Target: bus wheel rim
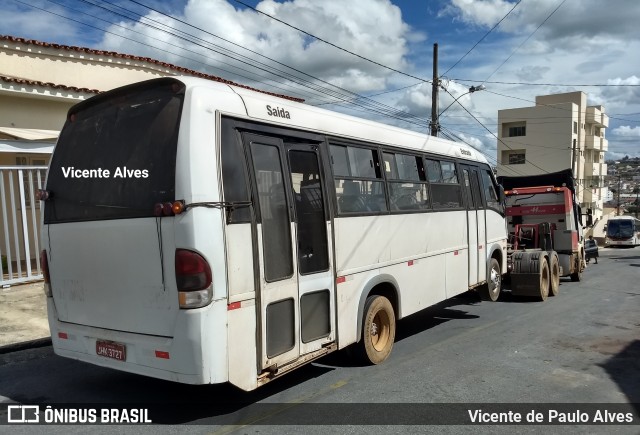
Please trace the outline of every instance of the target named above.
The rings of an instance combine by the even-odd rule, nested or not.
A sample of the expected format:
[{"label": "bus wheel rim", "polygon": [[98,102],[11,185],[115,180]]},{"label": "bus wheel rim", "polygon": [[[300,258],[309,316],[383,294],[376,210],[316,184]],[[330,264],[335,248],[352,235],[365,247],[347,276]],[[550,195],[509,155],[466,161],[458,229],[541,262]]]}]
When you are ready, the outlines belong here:
[{"label": "bus wheel rim", "polygon": [[390,328],[390,320],[387,314],[383,311],[378,311],[375,315],[370,328],[370,336],[371,342],[375,350],[379,352],[385,349],[389,340]]}]

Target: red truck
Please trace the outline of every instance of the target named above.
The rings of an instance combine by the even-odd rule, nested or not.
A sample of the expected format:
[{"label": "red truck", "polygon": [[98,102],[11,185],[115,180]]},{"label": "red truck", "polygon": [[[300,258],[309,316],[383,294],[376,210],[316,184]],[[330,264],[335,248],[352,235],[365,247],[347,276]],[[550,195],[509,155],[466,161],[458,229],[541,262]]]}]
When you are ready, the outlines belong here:
[{"label": "red truck", "polygon": [[[559,290],[559,281],[561,276],[570,276],[572,281],[580,281],[585,264],[582,217],[580,206],[576,201],[575,187],[571,169],[563,171],[533,176],[511,177],[498,177],[498,181],[504,188],[506,208],[505,212],[509,234],[507,277],[513,295],[531,296],[544,300],[550,295],[557,295]],[[589,224],[590,214],[587,218]]]}]

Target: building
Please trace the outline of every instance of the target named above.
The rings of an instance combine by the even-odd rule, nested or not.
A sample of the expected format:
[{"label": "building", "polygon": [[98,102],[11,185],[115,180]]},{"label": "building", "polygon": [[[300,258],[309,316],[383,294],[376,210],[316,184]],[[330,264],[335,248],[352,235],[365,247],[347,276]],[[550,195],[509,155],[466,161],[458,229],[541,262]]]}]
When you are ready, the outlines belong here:
[{"label": "building", "polygon": [[578,200],[584,213],[591,208],[595,219],[600,219],[603,214],[603,202],[608,193],[604,179],[608,171],[604,156],[608,148],[608,142],[605,138],[605,130],[608,126],[609,121],[602,106],[587,106],[587,96],[582,92],[570,92],[570,93],[536,96],[536,106],[501,110],[498,113],[498,143],[497,147],[498,175],[512,176],[533,175],[572,168],[576,180]]},{"label": "building", "polygon": [[[123,85],[154,78],[179,75],[195,76],[248,88],[218,77],[148,58],[107,51],[44,42],[0,35],[0,255],[2,259],[0,274],[0,284],[9,284],[33,279],[41,276],[37,260],[40,251],[39,232],[41,225],[40,202],[35,199],[33,191],[42,186],[54,144],[65,121],[68,110],[75,104],[97,94]],[[277,95],[284,98],[300,100],[282,95]]]}]

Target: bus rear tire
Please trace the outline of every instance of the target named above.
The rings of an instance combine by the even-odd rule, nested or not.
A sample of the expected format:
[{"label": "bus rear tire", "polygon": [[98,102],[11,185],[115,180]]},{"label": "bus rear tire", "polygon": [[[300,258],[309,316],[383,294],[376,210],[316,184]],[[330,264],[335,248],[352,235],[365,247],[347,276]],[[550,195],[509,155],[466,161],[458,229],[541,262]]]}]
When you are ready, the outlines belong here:
[{"label": "bus rear tire", "polygon": [[487,278],[487,284],[483,285],[479,288],[479,294],[481,299],[486,301],[490,301],[494,302],[498,300],[501,290],[502,278],[501,273],[500,266],[496,258],[492,258],[490,264],[489,272]]},{"label": "bus rear tire", "polygon": [[550,277],[549,294],[551,296],[555,296],[559,294],[560,276],[559,258],[556,252],[552,252],[549,258]]},{"label": "bus rear tire", "polygon": [[392,305],[388,299],[382,296],[375,295],[367,298],[365,305],[364,312],[362,338],[362,344],[361,348],[364,359],[372,364],[379,364],[386,360],[390,354],[392,350],[395,338],[396,328],[395,315]]}]

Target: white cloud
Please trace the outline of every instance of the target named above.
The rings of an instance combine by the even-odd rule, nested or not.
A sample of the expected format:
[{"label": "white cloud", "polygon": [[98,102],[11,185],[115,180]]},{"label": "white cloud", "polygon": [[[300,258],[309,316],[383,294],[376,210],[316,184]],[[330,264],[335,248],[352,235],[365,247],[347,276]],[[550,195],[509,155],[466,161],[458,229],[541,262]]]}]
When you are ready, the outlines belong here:
[{"label": "white cloud", "polygon": [[611,132],[613,135],[625,137],[635,137],[640,138],[640,127],[620,126],[621,127],[614,128]]},{"label": "white cloud", "polygon": [[451,0],[451,4],[445,7],[441,13],[452,15],[464,22],[470,24],[489,27],[493,27],[514,5],[504,0]]},{"label": "white cloud", "polygon": [[11,2],[8,4],[3,4],[3,16],[0,34],[9,34],[15,37],[23,37],[27,39],[35,39],[49,42],[66,43],[71,43],[78,38],[79,32],[77,28],[72,25],[69,25],[69,21],[59,15],[64,16],[65,10],[54,4],[47,2],[37,2],[32,2],[33,8],[29,8],[24,10],[22,5]]},{"label": "white cloud", "polygon": [[[614,3],[595,0],[568,1],[561,4],[560,0],[522,1],[497,28],[498,32],[529,34],[544,22],[536,34],[539,39],[551,40],[580,38],[589,42],[607,42],[603,38],[623,39],[637,30],[637,18],[640,14],[640,2],[633,0],[619,0]],[[513,8],[516,2],[503,0],[452,0],[441,11],[441,15],[449,15],[468,24],[491,28]]]},{"label": "white cloud", "polygon": [[[283,64],[355,92],[377,91],[384,89],[391,71],[325,44],[252,10],[237,10],[226,0],[190,0],[179,18],[193,25],[281,63],[276,64],[265,58],[224,42],[206,33],[199,32],[151,12],[147,17],[160,21],[173,29],[178,28],[189,33],[195,33],[206,42],[199,45],[217,44],[251,58],[246,65],[214,53],[201,46],[194,46],[174,36],[160,33],[139,23],[122,23],[127,31],[115,27],[110,30],[121,35],[135,31],[144,34],[144,41],[150,45],[174,44],[196,52],[188,55],[193,61],[162,53],[148,47],[137,47],[139,53],[152,57],[167,56],[171,62],[221,75],[221,71],[204,66],[200,62],[213,63],[222,61],[233,64],[242,69],[234,71],[249,78],[235,80],[246,82],[252,80],[265,82],[272,79],[281,82],[290,82],[287,74],[294,74],[306,80],[310,78],[287,68]],[[407,68],[408,41],[421,38],[420,33],[414,33],[402,19],[400,9],[388,0],[364,0],[357,2],[347,2],[340,0],[326,0],[319,2],[296,0],[285,2],[262,0],[255,8],[355,53],[395,69]],[[106,33],[103,46],[108,49],[131,52],[131,43]],[[278,68],[280,77],[276,77],[253,67],[257,61],[267,63],[270,67],[258,66],[265,69]],[[324,95],[306,89],[304,98]],[[141,39],[141,35],[133,34],[133,39]],[[230,69],[228,65],[217,64],[222,68]],[[177,48],[166,48],[178,52]],[[265,77],[261,79],[254,74]]]}]

